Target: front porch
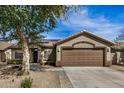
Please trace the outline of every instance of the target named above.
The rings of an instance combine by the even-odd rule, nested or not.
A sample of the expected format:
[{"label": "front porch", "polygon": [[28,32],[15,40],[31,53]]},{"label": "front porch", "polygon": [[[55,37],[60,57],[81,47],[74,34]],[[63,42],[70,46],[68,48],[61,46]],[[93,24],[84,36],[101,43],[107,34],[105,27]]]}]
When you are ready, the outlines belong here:
[{"label": "front porch", "polygon": [[41,50],[37,48],[30,48],[30,62],[33,63],[40,63],[42,59],[42,57]]}]

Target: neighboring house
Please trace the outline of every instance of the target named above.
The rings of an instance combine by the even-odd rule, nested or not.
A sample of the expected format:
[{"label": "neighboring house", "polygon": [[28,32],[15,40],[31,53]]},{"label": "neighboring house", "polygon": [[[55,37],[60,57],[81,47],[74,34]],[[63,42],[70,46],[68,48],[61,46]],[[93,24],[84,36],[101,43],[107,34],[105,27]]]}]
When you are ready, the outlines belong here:
[{"label": "neighboring house", "polygon": [[[83,31],[85,32],[80,32],[72,36],[66,38],[62,40],[45,40],[41,41],[42,46],[40,46],[40,47],[33,44],[29,46],[30,50],[30,62],[37,63],[39,62],[51,64],[55,64],[57,66],[109,66],[114,62],[112,61],[117,61],[116,57],[115,59],[116,51],[112,52],[112,46],[116,45],[112,42],[95,35],[91,33],[87,32]],[[6,56],[6,61],[9,60],[22,60],[22,52],[21,47],[20,49],[17,45],[13,45],[9,47],[8,48],[5,52]]]}]

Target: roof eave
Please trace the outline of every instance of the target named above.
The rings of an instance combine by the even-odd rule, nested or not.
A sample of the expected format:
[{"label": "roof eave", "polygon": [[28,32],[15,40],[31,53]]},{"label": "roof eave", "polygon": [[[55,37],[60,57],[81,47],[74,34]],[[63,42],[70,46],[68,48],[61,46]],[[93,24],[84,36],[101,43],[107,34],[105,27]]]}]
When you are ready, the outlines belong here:
[{"label": "roof eave", "polygon": [[84,31],[82,31],[76,34],[66,38],[62,40],[57,42],[58,43],[55,43],[56,46],[65,42],[72,39],[77,37],[83,34],[86,34],[101,40],[105,42],[111,46],[115,45],[116,44],[112,42],[102,38],[91,33]]}]

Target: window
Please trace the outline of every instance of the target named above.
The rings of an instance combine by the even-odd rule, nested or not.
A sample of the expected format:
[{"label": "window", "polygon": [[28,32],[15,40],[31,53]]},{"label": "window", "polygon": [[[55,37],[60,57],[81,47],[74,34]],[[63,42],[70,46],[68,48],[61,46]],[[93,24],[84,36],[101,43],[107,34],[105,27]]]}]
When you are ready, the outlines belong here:
[{"label": "window", "polygon": [[23,58],[23,53],[15,52],[15,59],[17,59],[22,60]]}]

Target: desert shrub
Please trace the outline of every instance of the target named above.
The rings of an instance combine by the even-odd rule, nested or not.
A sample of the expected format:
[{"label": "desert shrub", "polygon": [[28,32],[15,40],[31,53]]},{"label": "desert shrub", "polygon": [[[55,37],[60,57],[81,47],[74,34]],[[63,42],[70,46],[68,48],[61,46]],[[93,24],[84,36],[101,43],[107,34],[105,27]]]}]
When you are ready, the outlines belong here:
[{"label": "desert shrub", "polygon": [[17,76],[22,76],[24,73],[25,72],[21,70],[17,72]]},{"label": "desert shrub", "polygon": [[21,88],[31,88],[33,80],[33,78],[32,80],[29,76],[29,78],[25,78],[25,79],[21,81]]}]

